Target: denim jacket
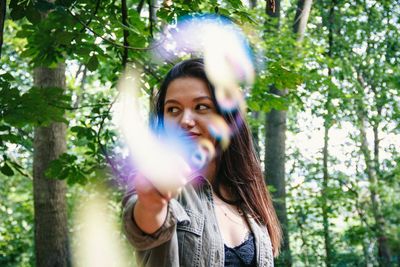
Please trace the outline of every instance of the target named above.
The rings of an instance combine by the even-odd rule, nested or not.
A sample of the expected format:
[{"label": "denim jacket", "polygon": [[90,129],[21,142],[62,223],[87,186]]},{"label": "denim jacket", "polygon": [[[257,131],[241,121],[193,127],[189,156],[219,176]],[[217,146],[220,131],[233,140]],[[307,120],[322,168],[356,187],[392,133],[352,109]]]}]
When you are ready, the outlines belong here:
[{"label": "denim jacket", "polygon": [[[145,233],[139,229],[133,218],[133,208],[137,199],[137,195],[132,195],[128,200],[124,208],[123,218],[126,235],[131,244],[136,248],[136,255],[140,266],[159,267],[181,266],[186,267],[203,267],[207,266],[218,267],[224,267],[224,242],[218,226],[217,219],[214,210],[214,205],[211,186],[207,180],[201,177],[201,180],[185,186],[179,196],[169,202],[167,216],[163,225],[154,233],[150,235]],[[257,266],[264,267],[270,267],[274,265],[271,241],[267,229],[264,225],[259,225],[253,218],[248,217],[249,225],[255,237],[256,249]]]}]

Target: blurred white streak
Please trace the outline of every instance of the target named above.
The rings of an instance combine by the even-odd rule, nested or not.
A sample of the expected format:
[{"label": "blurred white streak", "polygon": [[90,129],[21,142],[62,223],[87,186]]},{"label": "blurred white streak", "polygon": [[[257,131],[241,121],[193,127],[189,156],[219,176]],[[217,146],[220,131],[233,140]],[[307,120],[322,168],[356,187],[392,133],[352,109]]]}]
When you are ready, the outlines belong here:
[{"label": "blurred white streak", "polygon": [[128,146],[133,156],[134,164],[138,171],[145,177],[163,194],[172,193],[173,195],[178,192],[181,187],[186,184],[187,178],[192,171],[188,164],[181,155],[177,154],[176,151],[156,137],[144,123],[140,115],[137,101],[138,93],[138,76],[133,70],[127,70],[120,79],[118,85],[119,92],[118,107],[119,110],[114,114],[115,122],[121,131]]},{"label": "blurred white streak", "polygon": [[208,23],[204,25],[204,55],[206,71],[208,77],[215,87],[222,88],[236,89],[240,83],[244,83],[249,84],[253,83],[254,77],[254,68],[247,51],[237,31],[231,26]]},{"label": "blurred white streak", "polygon": [[74,240],[73,253],[73,258],[74,266],[79,267],[126,267],[129,261],[126,257],[124,248],[119,237],[120,230],[118,227],[116,222],[111,219],[110,211],[107,207],[107,200],[98,194],[96,196],[90,199],[82,199],[80,202],[80,207],[75,215],[74,223],[77,229],[73,236]]},{"label": "blurred white streak", "polygon": [[204,58],[206,74],[209,79],[215,87],[217,100],[223,110],[231,110],[240,109],[243,113],[246,107],[244,97],[240,87],[242,85],[251,85],[255,77],[255,72],[251,56],[251,52],[246,40],[240,28],[226,18],[213,15],[202,15],[204,16],[183,19],[174,27],[169,25],[164,31],[166,37],[164,44],[155,52],[160,56],[168,60],[170,60],[183,52],[194,54],[202,54]]}]

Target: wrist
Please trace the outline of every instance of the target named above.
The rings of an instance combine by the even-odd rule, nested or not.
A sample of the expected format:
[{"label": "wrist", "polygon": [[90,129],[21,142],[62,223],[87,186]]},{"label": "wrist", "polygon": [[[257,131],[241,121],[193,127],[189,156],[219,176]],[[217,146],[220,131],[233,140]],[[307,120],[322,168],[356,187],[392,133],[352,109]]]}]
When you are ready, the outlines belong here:
[{"label": "wrist", "polygon": [[167,207],[168,203],[167,201],[153,202],[142,201],[140,198],[136,201],[135,208],[133,209],[138,209],[138,210],[146,212],[148,214],[153,214],[153,215],[157,214],[161,212]]}]

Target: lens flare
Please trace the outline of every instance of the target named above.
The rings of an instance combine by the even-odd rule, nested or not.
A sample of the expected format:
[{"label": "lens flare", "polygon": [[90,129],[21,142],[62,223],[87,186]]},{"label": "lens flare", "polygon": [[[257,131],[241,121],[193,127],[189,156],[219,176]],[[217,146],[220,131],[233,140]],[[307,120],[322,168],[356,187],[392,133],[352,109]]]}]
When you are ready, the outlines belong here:
[{"label": "lens flare", "polygon": [[210,123],[208,129],[210,133],[220,144],[222,149],[224,150],[229,146],[231,134],[231,130],[227,123],[226,122],[221,116],[217,115],[216,115],[212,117],[211,116]]},{"label": "lens flare", "polygon": [[[201,149],[197,143],[187,138],[183,138],[183,130],[176,129],[176,133],[166,136],[156,136],[144,122],[141,117],[137,98],[138,96],[138,76],[133,70],[127,70],[120,79],[118,85],[119,95],[114,112],[114,119],[122,134],[132,156],[132,160],[138,172],[149,180],[157,189],[161,193],[167,195],[171,194],[175,195],[179,192],[180,188],[184,186],[198,170],[202,168],[211,160],[215,153],[212,149],[204,150],[207,152],[199,152]],[[206,144],[201,147],[209,147]]]},{"label": "lens flare", "polygon": [[223,111],[230,111],[239,109],[244,113],[245,107],[245,103],[243,95],[239,88],[242,85],[250,85],[254,82],[255,73],[252,59],[251,50],[245,37],[241,30],[227,18],[214,15],[200,15],[196,16],[187,16],[179,19],[177,24],[167,26],[164,31],[164,43],[156,50],[156,54],[161,58],[171,60],[185,53],[193,54],[197,54],[204,57],[206,74],[215,87],[218,103]]},{"label": "lens flare", "polygon": [[203,168],[204,166],[214,158],[215,154],[215,149],[213,144],[208,140],[203,138],[198,141],[198,142],[195,149],[192,154],[191,158],[190,159],[194,166],[195,166],[199,169]]},{"label": "lens flare", "polygon": [[[157,46],[155,55],[164,60],[171,60],[186,54],[196,55],[204,57],[205,69],[208,78],[215,87],[215,95],[219,106],[224,114],[231,112],[245,114],[246,105],[241,86],[248,86],[253,83],[255,75],[251,49],[241,30],[227,18],[214,15],[183,16],[175,25],[168,25],[163,31],[162,44]],[[172,135],[177,137],[157,135],[148,128],[141,117],[137,99],[139,75],[131,71],[127,71],[120,80],[118,86],[120,92],[118,104],[119,110],[117,125],[120,129],[132,156],[134,165],[138,172],[150,180],[160,192],[176,192],[189,181],[196,171],[205,167],[215,156],[215,149],[211,142],[201,141],[195,142],[182,138],[182,133],[178,131]],[[228,147],[233,131],[222,116],[216,116],[211,119],[208,129],[211,134],[219,143],[224,151]]]},{"label": "lens flare", "polygon": [[121,267],[128,266],[129,261],[127,257],[125,248],[119,237],[120,229],[117,225],[116,221],[109,216],[113,212],[108,209],[107,200],[101,196],[98,192],[94,197],[86,199],[81,199],[79,208],[74,217],[74,225],[77,226],[73,234],[73,256],[74,266],[81,267],[110,267],[108,266]]},{"label": "lens flare", "polygon": [[245,111],[246,107],[245,100],[240,88],[232,86],[233,87],[226,88],[228,87],[219,87],[215,89],[216,98],[222,110],[226,112],[227,111],[234,111],[239,109],[243,112]]},{"label": "lens flare", "polygon": [[131,71],[126,71],[119,81],[118,87],[119,91],[118,106],[120,108],[119,113],[115,115],[116,119],[116,123],[119,127],[122,133],[132,155],[135,165],[140,173],[145,177],[150,180],[155,187],[162,193],[175,192],[186,183],[186,178],[191,172],[191,168],[180,155],[171,150],[154,135],[144,123],[140,115],[137,101],[138,91],[138,75]]}]

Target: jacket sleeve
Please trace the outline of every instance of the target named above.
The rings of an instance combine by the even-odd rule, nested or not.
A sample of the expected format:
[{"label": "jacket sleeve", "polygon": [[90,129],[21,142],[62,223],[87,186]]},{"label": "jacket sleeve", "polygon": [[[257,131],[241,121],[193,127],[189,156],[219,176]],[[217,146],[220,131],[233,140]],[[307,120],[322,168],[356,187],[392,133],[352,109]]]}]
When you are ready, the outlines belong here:
[{"label": "jacket sleeve", "polygon": [[152,234],[148,234],[142,231],[137,225],[134,219],[133,214],[133,209],[136,203],[137,199],[137,195],[133,195],[126,201],[123,213],[123,223],[126,236],[129,241],[138,251],[142,251],[151,249],[157,247],[171,239],[174,233],[176,233],[176,228],[177,222],[186,221],[191,221],[190,220],[186,212],[179,202],[175,199],[171,199],[168,205],[168,209],[166,218],[162,226],[156,232]]}]

